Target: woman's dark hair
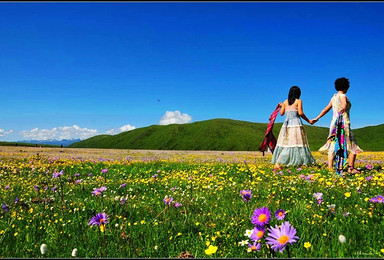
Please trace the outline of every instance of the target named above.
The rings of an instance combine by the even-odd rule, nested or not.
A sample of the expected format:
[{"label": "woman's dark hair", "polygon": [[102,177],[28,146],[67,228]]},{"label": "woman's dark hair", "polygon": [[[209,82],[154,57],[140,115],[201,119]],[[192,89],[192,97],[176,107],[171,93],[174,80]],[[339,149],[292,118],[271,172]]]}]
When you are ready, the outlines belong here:
[{"label": "woman's dark hair", "polygon": [[336,90],[338,91],[345,90],[349,89],[350,85],[350,83],[348,79],[344,77],[336,79],[334,83],[335,87]]},{"label": "woman's dark hair", "polygon": [[300,88],[296,86],[292,86],[289,91],[288,98],[288,104],[291,105],[295,102],[295,100],[300,98],[301,94],[301,92]]}]

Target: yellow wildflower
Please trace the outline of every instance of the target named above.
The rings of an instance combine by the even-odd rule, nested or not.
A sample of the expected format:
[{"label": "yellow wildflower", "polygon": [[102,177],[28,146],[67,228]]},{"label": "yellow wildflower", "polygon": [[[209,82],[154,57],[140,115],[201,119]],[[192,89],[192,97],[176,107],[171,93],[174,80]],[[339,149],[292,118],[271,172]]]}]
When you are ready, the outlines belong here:
[{"label": "yellow wildflower", "polygon": [[206,254],[209,255],[216,253],[216,252],[218,248],[217,246],[210,245],[205,251]]}]

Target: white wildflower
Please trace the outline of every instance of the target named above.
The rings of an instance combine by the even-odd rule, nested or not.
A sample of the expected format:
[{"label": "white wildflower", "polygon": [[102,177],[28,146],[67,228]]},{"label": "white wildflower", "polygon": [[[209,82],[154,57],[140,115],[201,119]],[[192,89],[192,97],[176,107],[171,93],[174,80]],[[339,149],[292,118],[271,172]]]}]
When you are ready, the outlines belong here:
[{"label": "white wildflower", "polygon": [[252,235],[253,231],[254,230],[246,230],[244,236],[250,237]]},{"label": "white wildflower", "polygon": [[243,246],[249,244],[248,240],[244,240],[238,243],[240,244],[238,245]]}]

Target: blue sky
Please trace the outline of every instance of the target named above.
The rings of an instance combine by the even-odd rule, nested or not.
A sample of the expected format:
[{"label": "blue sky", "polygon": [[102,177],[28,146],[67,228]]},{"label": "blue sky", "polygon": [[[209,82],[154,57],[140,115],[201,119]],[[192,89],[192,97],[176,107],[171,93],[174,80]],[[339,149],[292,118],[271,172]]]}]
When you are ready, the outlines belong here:
[{"label": "blue sky", "polygon": [[[315,118],[327,104],[335,91],[333,84],[336,78],[346,76],[352,84],[347,95],[351,102],[351,125],[353,129],[384,123],[381,109],[384,96],[384,2],[79,2],[0,2],[0,140],[84,138],[105,133],[114,134],[124,131],[156,124],[187,123],[217,118],[223,118],[266,123],[276,104],[285,100],[292,85],[301,87],[304,112],[310,118]],[[315,125],[329,127],[331,112],[319,120]],[[284,117],[279,116],[275,122],[282,122]]]}]

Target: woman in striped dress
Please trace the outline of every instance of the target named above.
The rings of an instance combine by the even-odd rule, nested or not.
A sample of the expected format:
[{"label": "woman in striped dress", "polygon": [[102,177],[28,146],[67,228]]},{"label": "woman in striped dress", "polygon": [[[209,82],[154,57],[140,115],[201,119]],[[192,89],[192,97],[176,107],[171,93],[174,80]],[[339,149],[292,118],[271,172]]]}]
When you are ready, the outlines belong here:
[{"label": "woman in striped dress", "polygon": [[280,115],[286,114],[285,120],[280,131],[275,149],[272,158],[272,163],[274,163],[276,169],[281,169],[281,165],[293,166],[306,165],[310,165],[315,163],[315,160],[312,155],[309,147],[306,133],[302,123],[301,117],[302,118],[309,123],[313,125],[314,121],[307,118],[303,111],[302,100],[299,99],[301,95],[300,87],[294,86],[289,90],[288,99],[281,103],[279,103],[281,107]]}]

